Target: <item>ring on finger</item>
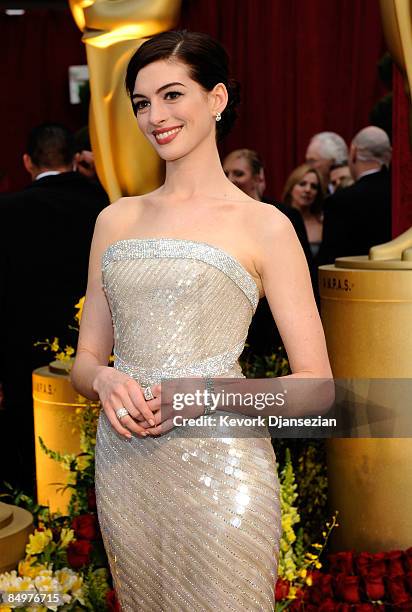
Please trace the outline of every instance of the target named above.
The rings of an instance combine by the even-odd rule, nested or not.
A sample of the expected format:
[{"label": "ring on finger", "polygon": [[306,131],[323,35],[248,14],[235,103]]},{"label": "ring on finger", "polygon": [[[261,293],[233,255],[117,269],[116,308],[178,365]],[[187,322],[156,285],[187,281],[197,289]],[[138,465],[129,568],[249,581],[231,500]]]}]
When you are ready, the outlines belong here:
[{"label": "ring on finger", "polygon": [[143,388],[143,394],[146,401],[147,399],[147,401],[155,399],[155,397],[150,386]]},{"label": "ring on finger", "polygon": [[129,413],[125,407],[122,407],[114,411],[118,419],[119,420],[128,415],[129,415]]}]

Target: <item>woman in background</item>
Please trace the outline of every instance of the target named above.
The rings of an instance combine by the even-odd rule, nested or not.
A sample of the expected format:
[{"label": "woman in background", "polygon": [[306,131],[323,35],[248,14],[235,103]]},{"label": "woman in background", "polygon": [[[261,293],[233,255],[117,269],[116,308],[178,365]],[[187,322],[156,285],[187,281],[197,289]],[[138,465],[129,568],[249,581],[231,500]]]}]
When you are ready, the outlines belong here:
[{"label": "woman in background", "polygon": [[293,170],[287,180],[283,191],[282,198],[284,204],[300,211],[304,222],[312,255],[315,261],[319,250],[322,238],[323,218],[322,206],[324,195],[320,178],[318,172],[306,164],[302,164]]}]

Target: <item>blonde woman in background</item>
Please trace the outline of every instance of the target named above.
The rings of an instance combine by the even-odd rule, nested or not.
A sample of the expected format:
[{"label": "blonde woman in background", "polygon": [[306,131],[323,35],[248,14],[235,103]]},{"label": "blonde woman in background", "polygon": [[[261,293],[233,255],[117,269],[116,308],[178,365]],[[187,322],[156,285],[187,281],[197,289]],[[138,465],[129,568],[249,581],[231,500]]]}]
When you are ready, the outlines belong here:
[{"label": "blonde woman in background", "polygon": [[322,207],[324,196],[323,188],[318,172],[307,164],[302,164],[293,170],[286,182],[282,195],[282,199],[285,204],[300,211],[302,215],[308,238],[311,251],[313,258],[317,256],[322,238],[323,220],[323,212]]}]

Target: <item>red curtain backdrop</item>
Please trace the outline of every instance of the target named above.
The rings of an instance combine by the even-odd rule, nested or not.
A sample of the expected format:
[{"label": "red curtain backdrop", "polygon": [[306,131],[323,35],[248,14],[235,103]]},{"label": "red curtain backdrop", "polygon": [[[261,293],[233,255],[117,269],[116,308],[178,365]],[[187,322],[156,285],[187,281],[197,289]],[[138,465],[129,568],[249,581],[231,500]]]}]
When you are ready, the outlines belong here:
[{"label": "red curtain backdrop", "polygon": [[[221,148],[223,153],[239,147],[254,148],[261,154],[265,163],[268,187],[267,194],[279,198],[287,174],[302,161],[308,140],[313,133],[323,130],[337,131],[348,141],[356,131],[367,124],[369,111],[382,93],[375,65],[384,50],[378,3],[374,0],[258,0],[189,0],[183,3],[181,25],[189,29],[208,32],[223,42],[231,57],[234,76],[241,82],[243,93],[241,112],[236,128]],[[80,108],[70,105],[68,97],[68,65],[86,63],[81,37],[68,11],[47,11],[38,12],[28,11],[24,17],[0,17],[0,35],[3,47],[2,77],[3,93],[0,102],[3,144],[0,151],[0,170],[9,174],[11,189],[19,188],[29,179],[20,165],[27,134],[32,126],[44,120],[62,121],[74,129],[82,126]]]},{"label": "red curtain backdrop", "polygon": [[398,69],[394,69],[393,88],[394,97],[393,102],[393,152],[392,175],[392,233],[394,238],[412,226],[412,154],[410,140],[411,131],[408,124],[412,119],[410,108],[410,101],[405,91],[405,81]]},{"label": "red curtain backdrop", "polygon": [[81,65],[86,63],[85,50],[81,38],[81,33],[77,28],[68,10],[54,10],[28,11],[22,16],[6,16],[3,8],[0,17],[0,37],[2,49],[0,111],[1,123],[0,174],[5,174],[10,190],[20,189],[30,181],[29,175],[25,172],[21,159],[25,149],[28,133],[31,128],[45,121],[55,121],[63,123],[72,129],[81,128],[85,120],[79,106],[70,104],[69,98],[68,69],[70,65]]}]

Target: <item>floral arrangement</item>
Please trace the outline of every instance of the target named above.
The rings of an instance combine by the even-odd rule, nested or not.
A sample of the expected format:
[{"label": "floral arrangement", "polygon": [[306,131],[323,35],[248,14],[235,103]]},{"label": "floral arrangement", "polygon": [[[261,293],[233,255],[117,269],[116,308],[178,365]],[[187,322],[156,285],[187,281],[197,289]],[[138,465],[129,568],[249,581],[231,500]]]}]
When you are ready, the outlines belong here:
[{"label": "floral arrangement", "polygon": [[[47,339],[43,341],[39,341],[34,344],[34,346],[42,347],[44,351],[50,350],[55,359],[66,363],[69,370],[75,354],[75,350],[71,345],[66,345],[64,348],[60,346],[59,338],[55,337],[53,340]],[[77,332],[79,331],[79,328],[85,299],[84,295],[75,305],[74,307],[77,311],[74,316],[76,322],[76,326],[68,326],[68,328]]]},{"label": "floral arrangement", "polygon": [[341,552],[329,555],[329,569],[328,573],[314,572],[312,576],[313,586],[307,594],[305,612],[327,612],[331,611],[348,612],[366,612],[378,610],[412,610],[412,547],[404,551],[395,550],[387,552],[367,553]]},{"label": "floral arrangement", "polygon": [[295,531],[295,526],[300,523],[300,516],[295,503],[298,497],[297,486],[289,449],[286,449],[285,464],[280,473],[280,497],[282,529],[282,534],[280,542],[278,573],[278,578],[275,589],[275,611],[280,612],[287,608],[291,610],[301,610],[308,592],[313,582],[312,574],[315,570],[319,570],[322,566],[320,558],[326,547],[331,532],[337,526],[336,513],[331,521],[326,523],[326,529],[322,532],[323,544],[313,543],[308,548],[305,544],[305,533],[302,527]]},{"label": "floral arrangement", "polygon": [[41,442],[44,451],[63,466],[68,472],[66,487],[70,488],[72,492],[67,515],[51,514],[48,508],[37,505],[26,495],[8,493],[12,502],[24,506],[34,514],[36,527],[26,547],[26,557],[19,563],[17,571],[0,574],[0,590],[15,593],[57,593],[61,596],[58,603],[33,603],[23,608],[16,597],[16,604],[0,604],[0,612],[8,611],[16,607],[24,612],[42,612],[48,610],[54,610],[64,612],[79,612],[85,610],[91,612],[104,612],[108,610],[117,610],[105,553],[96,515],[96,503],[94,491],[94,453],[98,408],[96,404],[88,403],[76,411],[77,424],[80,431],[80,444],[81,452],[77,455],[63,455],[49,449]]}]

